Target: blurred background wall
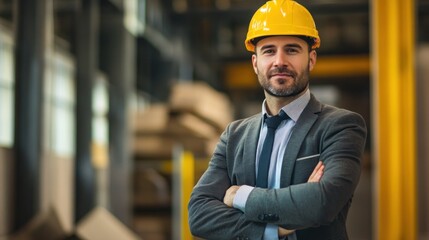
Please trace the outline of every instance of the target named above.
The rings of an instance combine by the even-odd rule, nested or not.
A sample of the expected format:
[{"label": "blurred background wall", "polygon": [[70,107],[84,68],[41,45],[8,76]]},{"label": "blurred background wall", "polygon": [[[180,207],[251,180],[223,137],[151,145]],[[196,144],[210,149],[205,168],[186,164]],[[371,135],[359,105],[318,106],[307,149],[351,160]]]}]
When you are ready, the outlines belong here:
[{"label": "blurred background wall", "polygon": [[[265,0],[0,0],[0,239],[108,239],[191,239],[186,222],[186,203],[192,188],[206,167],[219,135],[230,121],[260,112],[263,95],[250,64],[251,54],[246,51],[243,44],[251,15]],[[312,12],[322,41],[315,70],[311,74],[311,91],[323,102],[355,111],[363,116],[368,126],[369,134],[363,160],[363,171],[348,218],[349,235],[352,240],[385,239],[429,239],[428,211],[429,131],[426,125],[429,120],[428,74],[429,46],[429,4],[428,0],[402,1],[362,0],[345,1],[335,0],[301,0],[302,4]],[[388,139],[409,129],[412,145],[405,146],[414,154],[395,158],[394,164],[403,163],[413,171],[384,173],[381,167],[390,160],[381,153],[392,150]],[[401,79],[412,87],[415,94],[407,94],[410,104],[396,107],[383,104],[383,95],[398,100],[404,96],[385,86],[394,80],[383,78],[383,71],[390,71],[395,75],[395,70],[411,72],[410,78]],[[379,120],[391,126],[385,114],[398,111],[413,118],[411,125],[392,125],[383,136]],[[393,30],[398,33],[393,39],[410,36],[409,49],[390,44],[389,35]],[[392,52],[399,65],[384,70],[382,63],[392,57]],[[415,60],[411,66],[399,61],[407,56]],[[397,21],[378,21],[384,17],[394,16]],[[411,191],[395,185],[394,178]]]}]

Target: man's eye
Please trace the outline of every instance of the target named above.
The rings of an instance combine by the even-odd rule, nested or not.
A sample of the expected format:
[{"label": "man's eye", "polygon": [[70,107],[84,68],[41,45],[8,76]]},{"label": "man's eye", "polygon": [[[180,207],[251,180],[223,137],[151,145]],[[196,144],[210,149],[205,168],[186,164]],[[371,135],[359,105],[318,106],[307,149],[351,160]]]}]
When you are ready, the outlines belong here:
[{"label": "man's eye", "polygon": [[270,49],[268,49],[263,52],[265,54],[269,54],[274,53],[274,50]]},{"label": "man's eye", "polygon": [[297,53],[298,51],[299,50],[292,48],[290,48],[286,50],[287,52],[292,54],[293,53]]}]

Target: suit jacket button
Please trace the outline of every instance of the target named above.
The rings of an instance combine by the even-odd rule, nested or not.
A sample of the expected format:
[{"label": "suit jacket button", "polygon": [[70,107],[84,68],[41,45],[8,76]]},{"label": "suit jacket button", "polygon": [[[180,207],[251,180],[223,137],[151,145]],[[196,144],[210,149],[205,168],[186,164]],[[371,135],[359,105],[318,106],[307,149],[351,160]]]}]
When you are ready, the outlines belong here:
[{"label": "suit jacket button", "polygon": [[274,222],[279,220],[279,216],[276,214],[266,214],[265,219],[267,221]]}]

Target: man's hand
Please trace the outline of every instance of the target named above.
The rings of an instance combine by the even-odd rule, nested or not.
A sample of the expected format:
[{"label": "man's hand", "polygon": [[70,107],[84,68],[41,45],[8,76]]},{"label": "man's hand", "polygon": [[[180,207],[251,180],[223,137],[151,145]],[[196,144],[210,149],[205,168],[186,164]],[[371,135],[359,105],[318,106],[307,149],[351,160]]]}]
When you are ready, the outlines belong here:
[{"label": "man's hand", "polygon": [[[309,182],[319,182],[321,179],[323,175],[324,171],[324,166],[322,162],[323,161],[319,161],[309,178],[308,181]],[[290,230],[280,227],[278,227],[278,236],[281,238],[291,234],[295,232],[295,230]]]},{"label": "man's hand", "polygon": [[324,171],[324,166],[322,162],[323,161],[319,161],[309,178],[308,181],[309,182],[319,182],[321,179],[323,175]]},{"label": "man's hand", "polygon": [[233,201],[237,191],[240,187],[241,186],[233,185],[226,191],[223,201],[227,206],[232,207],[233,207]]},{"label": "man's hand", "polygon": [[291,234],[295,232],[295,230],[291,230],[285,229],[281,227],[278,227],[278,234],[279,238],[281,238],[286,237],[286,236]]},{"label": "man's hand", "polygon": [[[324,171],[324,166],[322,162],[323,161],[319,161],[309,178],[307,182],[319,182],[321,179],[323,175]],[[223,201],[227,206],[232,207],[233,207],[233,201],[237,191],[240,187],[241,186],[233,185],[226,192]],[[279,237],[284,237],[291,234],[295,232],[295,230],[291,230],[285,229],[281,227],[278,227],[278,233]]]}]

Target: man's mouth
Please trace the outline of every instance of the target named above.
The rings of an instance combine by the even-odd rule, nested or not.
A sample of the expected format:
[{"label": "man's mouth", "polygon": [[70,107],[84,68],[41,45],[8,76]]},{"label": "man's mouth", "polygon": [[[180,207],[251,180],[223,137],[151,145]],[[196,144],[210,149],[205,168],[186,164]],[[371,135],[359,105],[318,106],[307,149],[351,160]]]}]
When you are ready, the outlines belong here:
[{"label": "man's mouth", "polygon": [[279,73],[276,73],[270,74],[271,79],[273,77],[277,77],[290,78],[294,78],[294,74],[290,73],[283,72]]},{"label": "man's mouth", "polygon": [[295,77],[295,74],[291,71],[284,69],[275,69],[269,73],[270,77],[286,77],[284,78],[288,77],[293,78]]}]

